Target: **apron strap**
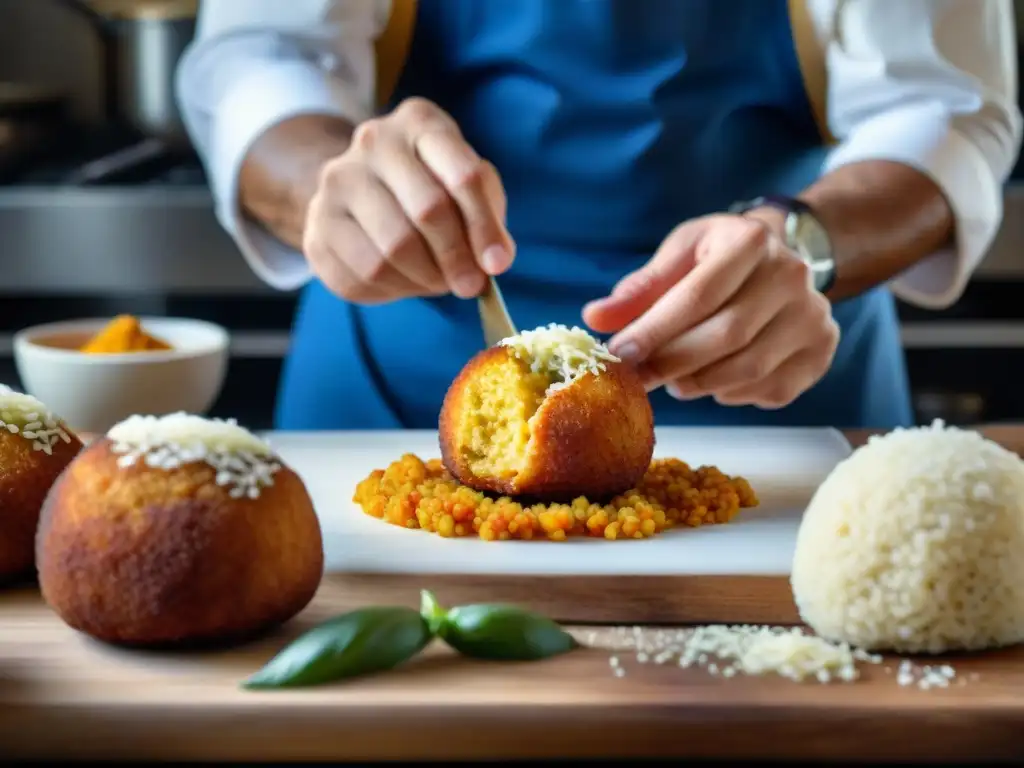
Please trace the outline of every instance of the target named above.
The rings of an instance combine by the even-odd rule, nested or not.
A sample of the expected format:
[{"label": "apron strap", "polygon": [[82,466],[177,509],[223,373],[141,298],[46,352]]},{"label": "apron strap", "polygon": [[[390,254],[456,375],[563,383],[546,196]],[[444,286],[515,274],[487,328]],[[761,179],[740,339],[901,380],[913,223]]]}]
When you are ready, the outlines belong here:
[{"label": "apron strap", "polygon": [[793,42],[807,94],[817,125],[826,144],[831,145],[838,143],[828,127],[827,97],[828,85],[824,41],[820,40],[808,8],[808,0],[788,0],[788,5]]},{"label": "apron strap", "polygon": [[411,45],[417,14],[417,0],[392,0],[389,19],[386,27],[375,43],[376,63],[376,103],[379,109],[390,101],[406,63]]}]

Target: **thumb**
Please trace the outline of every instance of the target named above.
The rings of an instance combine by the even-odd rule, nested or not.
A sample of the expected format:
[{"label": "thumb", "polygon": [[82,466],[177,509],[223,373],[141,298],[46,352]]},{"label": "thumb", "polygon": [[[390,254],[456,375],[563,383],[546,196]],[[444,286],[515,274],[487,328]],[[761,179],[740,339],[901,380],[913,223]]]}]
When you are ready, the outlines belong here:
[{"label": "thumb", "polygon": [[492,261],[483,265],[489,274],[498,274],[507,270],[515,259],[516,245],[507,228],[507,198],[503,183],[496,167],[488,161],[484,159],[483,190],[486,201],[500,227],[501,236],[504,253],[499,255],[497,259],[493,259],[493,255],[497,251],[492,251]]},{"label": "thumb", "polygon": [[669,235],[649,262],[638,270],[628,274],[615,285],[609,296],[588,303],[583,310],[583,320],[590,328],[599,333],[615,333],[630,324],[644,313],[674,285],[691,271],[696,261],[697,246],[706,228],[704,220],[698,220],[681,224]]}]

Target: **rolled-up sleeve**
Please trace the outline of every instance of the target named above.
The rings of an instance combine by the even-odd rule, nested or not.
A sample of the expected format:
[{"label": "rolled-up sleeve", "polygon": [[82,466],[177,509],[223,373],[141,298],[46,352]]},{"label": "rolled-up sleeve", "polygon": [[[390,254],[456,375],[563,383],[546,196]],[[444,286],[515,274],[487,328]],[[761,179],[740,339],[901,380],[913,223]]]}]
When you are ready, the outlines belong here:
[{"label": "rolled-up sleeve", "polygon": [[283,291],[298,288],[309,279],[309,270],[302,255],[281,242],[243,214],[238,199],[238,175],[251,146],[267,130],[286,119],[305,114],[337,115],[357,124],[372,114],[375,71],[373,43],[387,23],[390,0],[201,0],[196,37],[183,56],[177,72],[177,94],[184,122],[208,175],[220,224],[233,238],[253,271],[266,283]]},{"label": "rolled-up sleeve", "polygon": [[1017,78],[1015,26],[1010,0],[840,0],[832,2],[827,39],[828,119],[830,129],[840,141],[826,163],[826,172],[853,162],[882,159],[903,163],[928,175],[943,191],[955,217],[956,241],[898,276],[890,285],[896,296],[924,308],[944,308],[958,300],[971,274],[989,248],[1002,220],[1003,185],[1017,157],[1021,140],[1021,117],[1016,104]]}]

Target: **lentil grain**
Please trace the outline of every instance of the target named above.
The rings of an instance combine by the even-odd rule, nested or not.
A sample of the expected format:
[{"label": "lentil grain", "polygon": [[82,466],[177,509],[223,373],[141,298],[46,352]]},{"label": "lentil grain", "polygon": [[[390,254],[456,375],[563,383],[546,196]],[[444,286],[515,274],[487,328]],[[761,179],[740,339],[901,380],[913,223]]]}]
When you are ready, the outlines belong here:
[{"label": "lentil grain", "polygon": [[367,514],[399,527],[418,528],[444,537],[477,536],[487,541],[544,538],[551,541],[564,541],[569,537],[587,536],[612,540],[648,538],[676,526],[696,527],[730,522],[744,508],[756,507],[759,501],[751,485],[742,477],[730,477],[711,465],[694,468],[679,459],[656,459],[635,489],[630,490],[602,505],[581,496],[568,504],[523,504],[505,495],[496,499],[460,484],[447,472],[438,458],[426,461],[408,453],[384,469],[377,469],[357,485],[353,500]]}]

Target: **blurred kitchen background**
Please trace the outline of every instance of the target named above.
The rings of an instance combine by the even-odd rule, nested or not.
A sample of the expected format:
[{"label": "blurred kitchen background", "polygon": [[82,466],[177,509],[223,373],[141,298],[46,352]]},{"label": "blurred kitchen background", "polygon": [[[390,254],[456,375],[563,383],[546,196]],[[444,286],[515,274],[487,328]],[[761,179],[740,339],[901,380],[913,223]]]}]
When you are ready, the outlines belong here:
[{"label": "blurred kitchen background", "polygon": [[[228,381],[215,407],[215,415],[232,415],[253,428],[269,428],[280,366],[286,350],[295,295],[275,293],[257,281],[216,223],[203,173],[176,121],[169,80],[175,58],[192,33],[197,0],[0,0],[0,382],[19,386],[11,355],[11,334],[26,325],[71,318],[111,316],[118,313],[192,316],[223,324],[233,333]],[[1006,190],[1005,222],[995,245],[961,301],[948,311],[930,313],[902,306],[903,336],[920,420],[942,417],[952,422],[1024,419],[1024,207],[1024,163],[1019,163]],[[1023,38],[1024,0],[1018,0],[1018,38]]]}]

